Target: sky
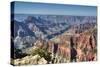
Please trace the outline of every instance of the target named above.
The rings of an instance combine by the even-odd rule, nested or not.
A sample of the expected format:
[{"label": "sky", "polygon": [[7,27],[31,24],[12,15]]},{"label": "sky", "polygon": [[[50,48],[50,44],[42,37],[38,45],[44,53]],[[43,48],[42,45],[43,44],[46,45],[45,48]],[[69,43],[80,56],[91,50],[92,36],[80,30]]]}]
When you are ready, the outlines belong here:
[{"label": "sky", "polygon": [[[97,16],[97,7],[95,6],[89,6],[75,5],[61,4],[54,4],[44,3],[46,4],[41,3],[27,2],[20,2],[16,1],[15,3],[14,1],[14,13],[17,14],[41,14],[56,15],[68,15],[83,16]],[[13,12],[13,9],[12,10]]]}]

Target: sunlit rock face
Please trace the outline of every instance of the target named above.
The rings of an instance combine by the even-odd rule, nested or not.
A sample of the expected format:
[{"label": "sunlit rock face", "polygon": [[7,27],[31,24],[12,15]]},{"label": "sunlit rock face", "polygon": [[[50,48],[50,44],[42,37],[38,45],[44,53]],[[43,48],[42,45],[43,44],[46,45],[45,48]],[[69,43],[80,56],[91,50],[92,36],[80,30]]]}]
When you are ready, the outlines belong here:
[{"label": "sunlit rock face", "polygon": [[[96,58],[95,54],[96,55],[97,54],[96,50],[97,52],[97,48],[95,34],[94,36],[92,32],[92,34],[87,32],[86,32],[82,34],[81,34],[78,41],[77,46],[78,44],[77,49],[78,52],[80,57],[81,56],[83,56],[83,60],[87,61],[91,61],[96,60],[93,58]],[[80,60],[82,60],[81,58]],[[80,54],[81,54],[82,55],[80,55]]]},{"label": "sunlit rock face", "polygon": [[[77,53],[75,54],[77,54],[76,57],[76,61],[91,61],[96,60],[97,56],[96,58],[97,53],[96,50],[97,52],[96,38],[96,36],[97,34],[94,35],[95,31],[94,33],[94,30],[89,30],[91,31],[86,31],[82,33],[81,33],[77,36],[69,36],[65,35],[59,36],[58,37],[60,40],[60,42],[55,44],[59,46],[57,47],[53,45],[56,43],[52,42],[49,42],[48,45],[48,50],[54,54],[56,54],[58,56],[63,56],[63,58],[66,57],[64,58],[69,58],[70,61],[71,59],[70,58],[72,54],[71,53],[71,48],[75,48],[75,49]],[[56,50],[57,49],[56,53],[52,51]],[[73,45],[73,46],[70,45],[74,44]],[[54,48],[55,47],[57,48]]]}]

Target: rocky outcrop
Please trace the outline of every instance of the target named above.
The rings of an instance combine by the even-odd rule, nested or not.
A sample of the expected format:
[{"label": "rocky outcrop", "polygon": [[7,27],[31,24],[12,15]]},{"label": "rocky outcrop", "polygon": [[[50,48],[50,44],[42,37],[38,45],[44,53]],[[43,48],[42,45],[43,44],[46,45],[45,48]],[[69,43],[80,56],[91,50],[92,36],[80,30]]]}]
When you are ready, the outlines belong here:
[{"label": "rocky outcrop", "polygon": [[38,55],[33,56],[31,55],[29,56],[27,56],[21,59],[18,59],[14,60],[14,65],[26,65],[29,64],[27,65],[32,64],[46,64],[48,62],[43,58],[42,58]]}]

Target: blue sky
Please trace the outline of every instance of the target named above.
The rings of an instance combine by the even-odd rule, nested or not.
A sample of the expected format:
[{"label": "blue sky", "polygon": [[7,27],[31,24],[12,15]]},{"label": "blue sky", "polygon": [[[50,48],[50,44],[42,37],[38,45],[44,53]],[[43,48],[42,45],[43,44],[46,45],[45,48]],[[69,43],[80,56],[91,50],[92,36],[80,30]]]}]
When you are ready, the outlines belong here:
[{"label": "blue sky", "polygon": [[15,3],[14,7],[15,5],[14,13],[17,14],[42,14],[57,15],[68,15],[83,16],[97,16],[97,7],[95,6],[87,6],[73,5],[69,5],[65,4],[67,5],[59,4],[61,5],[55,4],[49,4],[35,3],[31,2],[33,3],[27,2],[15,2]]}]

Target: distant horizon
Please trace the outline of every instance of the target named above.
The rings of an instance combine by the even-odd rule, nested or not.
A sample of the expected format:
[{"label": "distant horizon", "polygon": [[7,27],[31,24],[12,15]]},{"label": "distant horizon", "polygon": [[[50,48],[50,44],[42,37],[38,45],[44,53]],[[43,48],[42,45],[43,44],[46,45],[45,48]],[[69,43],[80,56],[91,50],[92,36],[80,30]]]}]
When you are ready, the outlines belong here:
[{"label": "distant horizon", "polygon": [[22,21],[21,22],[28,18],[29,16],[33,17],[37,17],[42,16],[40,17],[46,16],[44,17],[51,16],[51,17],[54,16],[58,17],[56,16],[67,17],[92,17],[97,18],[97,16],[79,16],[67,15],[50,15],[38,14],[14,14],[14,19],[18,21]]},{"label": "distant horizon", "polygon": [[[41,15],[62,15],[77,16],[97,16],[97,6],[90,6],[86,5],[88,6],[82,5],[76,5],[62,4],[47,3],[41,3],[27,2],[13,1],[13,3],[12,1],[13,5],[11,5],[11,13],[14,14],[34,14],[38,15],[36,14]],[[14,10],[13,8],[14,6]]]},{"label": "distant horizon", "polygon": [[[75,16],[86,17],[90,17],[90,16],[78,15],[68,15],[56,14],[13,14],[16,15],[37,15],[48,16],[48,15],[51,16]],[[94,16],[92,17],[96,17],[98,16]]]}]

